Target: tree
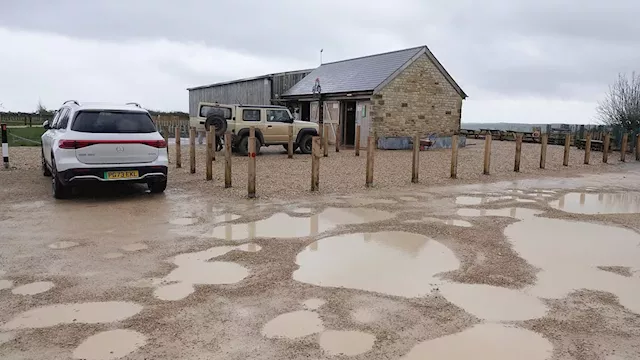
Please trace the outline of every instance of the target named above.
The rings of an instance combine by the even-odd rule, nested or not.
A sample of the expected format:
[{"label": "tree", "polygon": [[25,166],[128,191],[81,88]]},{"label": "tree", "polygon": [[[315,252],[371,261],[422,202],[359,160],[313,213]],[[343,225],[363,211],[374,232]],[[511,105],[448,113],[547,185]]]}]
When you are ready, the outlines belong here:
[{"label": "tree", "polygon": [[640,75],[633,72],[630,77],[619,73],[617,81],[613,85],[609,86],[609,89],[604,98],[598,105],[597,109],[598,115],[602,123],[612,126],[620,126],[628,131],[632,131],[640,129]]},{"label": "tree", "polygon": [[43,115],[49,115],[53,112],[51,111],[50,111],[44,106],[40,100],[39,99],[37,107],[36,114]]}]

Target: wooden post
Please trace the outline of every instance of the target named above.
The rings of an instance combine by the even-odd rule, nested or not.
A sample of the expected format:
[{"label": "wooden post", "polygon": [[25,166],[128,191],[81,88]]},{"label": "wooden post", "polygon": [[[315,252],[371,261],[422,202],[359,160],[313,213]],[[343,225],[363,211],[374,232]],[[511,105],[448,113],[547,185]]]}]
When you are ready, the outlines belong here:
[{"label": "wooden post", "polygon": [[311,181],[311,192],[319,190],[319,165],[321,154],[321,147],[320,143],[321,139],[318,135],[312,138],[312,158]]},{"label": "wooden post", "polygon": [[626,154],[628,143],[628,134],[625,132],[622,137],[621,150],[620,148],[621,156],[620,161],[622,162],[626,162]]},{"label": "wooden post", "polygon": [[255,198],[256,188],[256,151],[255,130],[255,126],[251,126],[250,131],[248,147],[248,157],[249,155],[248,164],[248,198]]},{"label": "wooden post", "polygon": [[163,130],[164,135],[164,139],[166,144],[167,156],[167,160],[169,160],[169,145],[168,138],[169,130],[169,126],[165,126],[167,127],[164,127],[164,132]]},{"label": "wooden post", "polygon": [[323,139],[323,155],[324,157],[328,157],[328,139],[329,137],[328,124],[324,124]]},{"label": "wooden post", "polygon": [[522,146],[523,134],[521,133],[517,133],[516,136],[515,160],[514,163],[514,172],[520,172],[521,156]]},{"label": "wooden post", "polygon": [[232,149],[231,145],[232,139],[232,133],[226,133],[224,142],[225,148],[225,188],[229,188],[232,187]]},{"label": "wooden post", "polygon": [[359,156],[360,154],[360,124],[356,124],[355,135],[355,156]]},{"label": "wooden post", "polygon": [[413,148],[412,171],[412,178],[411,182],[414,183],[418,183],[419,179],[419,159],[420,139],[419,135],[415,135],[414,137],[413,144]]},{"label": "wooden post", "polygon": [[640,132],[636,137],[636,160],[639,161],[640,161]]},{"label": "wooden post", "polygon": [[294,131],[293,124],[288,126],[288,147],[287,149],[288,153],[288,157],[289,159],[293,158],[294,147],[293,136],[293,129]]},{"label": "wooden post", "polygon": [[568,166],[569,162],[570,149],[571,143],[571,134],[566,134],[565,138],[564,157],[563,162],[563,166]]},{"label": "wooden post", "polygon": [[213,133],[212,140],[212,161],[215,161],[216,159],[216,150],[217,148],[216,143],[215,128],[210,131]]},{"label": "wooden post", "polygon": [[591,145],[591,140],[592,136],[591,132],[588,132],[585,137],[585,151],[584,164],[586,164],[588,165],[590,161]]},{"label": "wooden post", "polygon": [[180,126],[177,126],[175,131],[176,141],[175,139],[176,153],[176,168],[181,168],[181,130]]},{"label": "wooden post", "polygon": [[490,132],[485,136],[484,162],[484,169],[483,174],[488,175],[490,174],[490,168],[491,148],[492,136]]},{"label": "wooden post", "polygon": [[548,133],[544,133],[541,137],[541,146],[540,163],[539,165],[540,169],[545,169],[546,163],[546,157],[548,141]]},{"label": "wooden post", "polygon": [[451,169],[451,173],[450,175],[452,179],[457,179],[458,156],[458,135],[453,135],[452,138],[452,148]]},{"label": "wooden post", "polygon": [[337,125],[336,124],[335,142],[335,152],[338,153],[340,149],[340,139],[341,139],[340,135],[339,126]]},{"label": "wooden post", "polygon": [[610,144],[610,134],[608,131],[605,135],[603,145],[603,158],[602,162],[605,163],[609,162],[608,161],[608,155]]},{"label": "wooden post", "polygon": [[366,181],[365,185],[370,188],[373,184],[374,157],[374,152],[375,144],[373,135],[368,137],[367,150],[366,175]]},{"label": "wooden post", "polygon": [[206,132],[206,180],[208,181],[212,180],[212,161],[213,147],[212,149],[213,141],[213,131],[210,130]]},{"label": "wooden post", "polygon": [[190,173],[193,173],[192,174],[196,172],[196,150],[195,146],[196,140],[196,133],[195,128],[191,127],[189,131],[189,143],[190,149],[189,148],[190,161]]}]

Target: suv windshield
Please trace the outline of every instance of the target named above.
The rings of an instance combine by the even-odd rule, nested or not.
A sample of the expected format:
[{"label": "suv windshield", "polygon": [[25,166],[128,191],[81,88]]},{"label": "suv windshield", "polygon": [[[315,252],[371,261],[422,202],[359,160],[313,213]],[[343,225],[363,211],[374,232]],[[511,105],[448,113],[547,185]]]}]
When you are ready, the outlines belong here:
[{"label": "suv windshield", "polygon": [[94,111],[82,111],[77,114],[71,126],[71,130],[80,132],[97,133],[151,133],[156,131],[156,127],[148,114],[143,112],[110,111],[108,110],[98,110]]}]

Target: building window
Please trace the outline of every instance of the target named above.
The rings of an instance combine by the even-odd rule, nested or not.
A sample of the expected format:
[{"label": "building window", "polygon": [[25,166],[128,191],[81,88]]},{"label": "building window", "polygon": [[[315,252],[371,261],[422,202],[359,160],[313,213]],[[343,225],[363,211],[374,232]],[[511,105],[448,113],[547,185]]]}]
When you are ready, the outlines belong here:
[{"label": "building window", "polygon": [[244,109],[243,112],[243,121],[260,121],[260,110],[256,109]]}]

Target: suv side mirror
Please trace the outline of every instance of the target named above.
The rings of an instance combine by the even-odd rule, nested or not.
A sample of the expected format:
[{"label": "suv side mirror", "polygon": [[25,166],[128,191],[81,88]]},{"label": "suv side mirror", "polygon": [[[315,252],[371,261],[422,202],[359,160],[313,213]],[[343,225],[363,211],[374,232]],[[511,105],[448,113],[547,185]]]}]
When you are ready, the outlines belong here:
[{"label": "suv side mirror", "polygon": [[49,130],[50,128],[49,120],[47,120],[43,122],[43,125],[42,125],[45,130]]}]

